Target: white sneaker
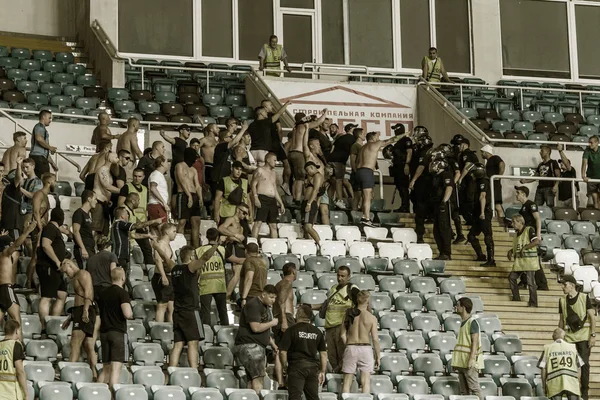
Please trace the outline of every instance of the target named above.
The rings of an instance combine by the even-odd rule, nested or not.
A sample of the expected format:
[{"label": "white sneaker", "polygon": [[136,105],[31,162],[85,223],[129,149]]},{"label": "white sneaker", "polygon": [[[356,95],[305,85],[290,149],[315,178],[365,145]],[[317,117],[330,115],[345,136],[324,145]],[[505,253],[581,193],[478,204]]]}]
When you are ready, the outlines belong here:
[{"label": "white sneaker", "polygon": [[345,202],[341,200],[337,200],[335,203],[336,207],[343,210],[347,209],[347,206]]}]

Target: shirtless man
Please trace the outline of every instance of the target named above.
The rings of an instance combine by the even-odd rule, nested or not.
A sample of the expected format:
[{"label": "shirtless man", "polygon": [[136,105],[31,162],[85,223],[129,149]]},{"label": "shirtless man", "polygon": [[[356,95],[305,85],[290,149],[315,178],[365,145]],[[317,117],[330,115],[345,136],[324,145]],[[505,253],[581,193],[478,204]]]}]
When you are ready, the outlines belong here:
[{"label": "shirtless man", "polygon": [[200,153],[205,163],[205,177],[204,181],[211,187],[215,185],[216,183],[213,178],[213,173],[214,151],[218,143],[219,128],[217,124],[211,123],[204,128],[204,137],[200,139]]},{"label": "shirtless man", "polygon": [[111,194],[120,194],[120,189],[113,184],[113,178],[110,172],[111,166],[115,165],[119,162],[119,158],[116,153],[112,152],[106,154],[106,164],[99,168],[95,176],[94,183],[94,190],[98,203],[96,207],[92,211],[92,229],[96,232],[104,235],[108,234],[109,222],[111,220],[110,209]]},{"label": "shirtless man", "polygon": [[399,140],[402,136],[395,136],[385,141],[379,140],[380,132],[369,132],[366,136],[366,141],[359,151],[356,161],[356,165],[357,169],[355,174],[358,187],[362,192],[362,209],[363,215],[359,223],[368,226],[374,226],[369,217],[373,191],[375,184],[374,171],[377,167],[378,152],[388,145],[393,144]]},{"label": "shirtless man", "polygon": [[38,226],[33,222],[26,226],[24,231],[14,242],[8,234],[0,235],[0,321],[4,321],[4,314],[8,313],[11,319],[21,323],[20,312],[20,307],[13,290],[14,279],[13,268],[15,262],[14,255],[16,251],[18,259],[18,250],[32,231]]},{"label": "shirtless man", "polygon": [[186,148],[183,155],[184,161],[177,164],[175,170],[175,178],[177,186],[177,216],[178,220],[177,233],[184,233],[186,223],[189,219],[192,228],[191,237],[191,243],[194,248],[200,247],[200,232],[201,212],[203,204],[202,191],[199,183],[197,170],[193,167],[198,156],[195,150],[191,148]]},{"label": "shirtless man", "polygon": [[[177,232],[177,226],[168,222],[160,226],[160,238],[152,244],[155,249],[155,264],[156,268],[151,281],[152,287],[155,293],[157,303],[155,320],[158,322],[172,322],[174,303],[174,294],[171,275],[170,268],[166,267],[173,258],[174,253],[169,243],[176,238]],[[156,251],[157,247],[161,251]]]},{"label": "shirtless man", "polygon": [[[327,163],[322,151],[320,140],[317,138],[309,138],[308,129],[306,133],[303,137],[303,150],[305,162],[305,165],[310,162],[314,164],[317,169],[323,175],[323,181],[320,185],[319,190],[320,194],[317,206],[321,216],[321,223],[325,225],[329,225],[329,197],[327,192],[328,182],[332,175],[332,171],[329,171],[327,167]],[[306,201],[306,193],[304,193]]]},{"label": "shirtless man", "polygon": [[247,218],[249,214],[249,208],[247,204],[242,203],[236,207],[236,212],[232,217],[228,217],[218,228],[219,233],[227,237],[229,242],[226,248],[226,259],[233,264],[233,276],[227,286],[227,297],[230,298],[238,283],[240,278],[240,274],[242,266],[245,260],[245,245],[246,239],[249,229]]},{"label": "shirtless man", "polygon": [[66,330],[73,321],[73,326],[70,345],[71,350],[69,360],[71,362],[75,362],[79,360],[82,345],[88,357],[87,359],[93,372],[94,380],[97,379],[96,365],[97,361],[97,355],[95,351],[95,324],[101,322],[95,317],[99,314],[95,303],[93,303],[94,296],[94,292],[91,275],[88,271],[79,269],[77,265],[69,259],[65,259],[61,264],[61,270],[73,283],[75,294],[75,299],[73,308],[71,308],[69,317],[62,323],[62,329]]},{"label": "shirtless man", "polygon": [[285,211],[285,207],[277,189],[277,177],[274,169],[275,169],[277,158],[276,154],[269,152],[265,157],[265,164],[259,168],[254,172],[250,190],[253,195],[254,203],[257,208],[255,218],[255,222],[252,229],[252,236],[258,238],[260,228],[263,222],[267,222],[269,226],[271,238],[277,238],[277,224],[279,217],[279,213],[283,214]]},{"label": "shirtless man", "polygon": [[5,166],[5,170],[8,172],[16,168],[17,164],[16,160],[20,157],[23,159],[27,158],[26,153],[27,137],[26,132],[18,131],[13,134],[13,139],[14,145],[6,150],[2,158],[2,162]]},{"label": "shirtless man", "polygon": [[40,240],[42,231],[48,220],[50,208],[48,198],[49,193],[53,191],[56,183],[56,175],[52,173],[46,173],[41,177],[43,185],[42,189],[34,193],[32,200],[33,213],[32,218],[33,221],[36,225],[36,230],[32,232],[32,251],[33,251],[29,265],[27,269],[27,275],[28,287],[31,287],[33,280],[33,276],[37,261],[37,249],[40,245]]},{"label": "shirtless man", "polygon": [[[370,294],[368,290],[361,290],[357,296],[357,307],[347,311],[345,320],[342,325],[342,330],[341,337],[346,346],[344,353],[342,371],[344,374],[342,393],[349,393],[353,379],[357,369],[361,372],[360,376],[362,393],[370,393],[370,376],[372,372],[379,370],[380,360],[380,346],[378,337],[377,320],[375,316],[368,310]],[[375,359],[373,356],[373,348],[375,351]],[[371,339],[373,344],[371,348]]]},{"label": "shirtless man", "polygon": [[304,136],[308,137],[310,129],[313,129],[321,125],[326,118],[327,109],[324,109],[320,117],[314,121],[306,122],[306,115],[303,113],[299,113],[295,115],[296,126],[292,132],[290,141],[291,143],[288,148],[288,156],[294,179],[294,183],[292,189],[292,194],[295,201],[297,202],[301,201],[305,175],[304,165],[305,161],[304,144]]},{"label": "shirtless man", "polygon": [[106,155],[112,151],[112,143],[109,141],[105,141],[98,145],[97,144],[96,154],[92,155],[80,173],[79,177],[85,184],[85,190],[93,190],[95,175],[96,173],[102,166],[106,164],[107,160]]},{"label": "shirtless man", "polygon": [[320,167],[310,160],[305,164],[306,178],[304,190],[305,198],[302,203],[301,210],[303,214],[302,221],[305,234],[309,236],[315,241],[318,248],[320,249],[320,237],[318,233],[313,227],[315,223],[317,215],[319,211],[320,199],[325,192],[323,175],[320,171]]},{"label": "shirtless man", "polygon": [[[277,292],[277,299],[273,306],[273,317],[278,319],[279,324],[272,328],[274,340],[278,348],[285,331],[296,323],[294,315],[294,295],[293,282],[296,280],[297,272],[295,264],[291,263],[287,263],[282,267],[283,279],[275,285]],[[277,366],[281,363],[276,363],[276,377],[280,386],[284,385],[282,374],[277,373],[282,370]]]},{"label": "shirtless man", "polygon": [[122,150],[126,150],[133,155],[133,163],[135,164],[136,160],[142,158],[143,154],[139,147],[138,143],[137,132],[138,132],[140,123],[138,119],[132,117],[127,120],[127,130],[121,134],[117,143],[117,152]]},{"label": "shirtless man", "polygon": [[115,139],[119,139],[121,135],[112,135],[109,126],[111,118],[109,114],[105,112],[101,112],[98,116],[99,125],[94,129],[91,140],[91,144],[96,146],[96,153],[101,152],[104,147],[108,144],[111,144],[111,140]]}]

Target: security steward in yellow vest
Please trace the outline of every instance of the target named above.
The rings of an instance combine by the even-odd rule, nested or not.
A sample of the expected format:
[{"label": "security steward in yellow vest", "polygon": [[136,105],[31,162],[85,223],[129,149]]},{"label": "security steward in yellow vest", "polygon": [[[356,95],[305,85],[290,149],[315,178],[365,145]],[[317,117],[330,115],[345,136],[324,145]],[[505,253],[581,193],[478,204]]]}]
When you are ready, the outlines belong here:
[{"label": "security steward in yellow vest", "polygon": [[235,214],[237,205],[242,204],[248,204],[248,179],[241,178],[242,170],[239,166],[240,163],[236,161],[232,164],[231,175],[225,177],[218,182],[214,201],[214,208],[215,220],[219,225],[225,222],[225,220]]},{"label": "security steward in yellow vest", "polygon": [[443,77],[443,81],[449,82],[450,80],[447,74],[442,60],[437,54],[437,50],[434,46],[429,49],[429,55],[424,57],[422,61],[422,77],[427,81],[433,83],[441,82]]},{"label": "security steward in yellow vest", "polygon": [[471,299],[464,297],[458,300],[456,309],[462,320],[457,339],[457,343],[452,354],[452,368],[458,373],[460,394],[463,395],[473,395],[477,396],[482,400],[483,398],[478,381],[479,370],[484,368],[481,345],[480,333],[480,327],[478,321],[472,318],[471,313],[473,306]]},{"label": "security steward in yellow vest", "polygon": [[258,56],[260,62],[259,69],[261,72],[266,68],[267,70],[266,75],[273,76],[280,76],[280,72],[269,72],[269,70],[280,70],[282,61],[284,62],[285,68],[289,73],[292,69],[288,66],[287,55],[283,46],[278,44],[278,37],[275,35],[271,35],[268,44],[264,44]]},{"label": "security steward in yellow vest", "polygon": [[540,269],[540,264],[537,250],[541,241],[536,235],[535,229],[530,226],[525,226],[525,219],[520,215],[515,215],[512,219],[513,226],[516,231],[513,241],[513,248],[509,251],[507,256],[510,261],[514,259],[513,268],[508,278],[512,295],[512,301],[521,301],[518,285],[518,280],[522,274],[526,274],[527,283],[529,290],[529,298],[528,307],[537,307],[537,287],[535,277],[535,272]]},{"label": "security steward in yellow vest", "polygon": [[[229,325],[227,311],[226,296],[225,257],[226,252],[224,246],[218,246],[211,258],[207,261],[199,271],[200,316],[201,320],[207,323],[211,320],[210,315],[211,307],[211,303],[214,297],[219,319],[219,325]],[[210,244],[199,247],[196,251],[197,258],[199,259],[219,241],[219,231],[215,228],[211,228],[205,233]]]},{"label": "security steward in yellow vest", "polygon": [[[131,191],[127,194],[125,202],[123,205],[127,210],[129,217],[129,222],[134,224],[140,222],[147,222],[146,210],[145,207],[141,207],[142,201],[143,200],[147,203],[147,188],[143,187],[145,190],[140,192],[136,191]],[[134,240],[139,246],[143,254],[144,264],[149,265],[153,265],[155,262],[153,257],[153,253],[150,241],[147,237],[142,239],[130,239],[132,248]],[[148,228],[145,228],[135,231],[139,233],[148,233]],[[131,184],[129,182],[126,186]]]},{"label": "security steward in yellow vest", "polygon": [[21,333],[21,326],[17,321],[10,319],[6,323],[4,329],[5,336],[4,340],[0,341],[0,400],[24,400],[28,398],[27,391],[26,375],[24,370],[23,361],[25,358],[25,351],[23,345],[19,340]]},{"label": "security steward in yellow vest", "polygon": [[344,353],[345,349],[345,345],[341,337],[343,324],[347,310],[357,305],[357,296],[359,292],[358,287],[348,282],[352,271],[346,266],[339,266],[337,273],[337,278],[338,284],[331,287],[328,292],[326,305],[321,306],[321,308],[326,307],[325,320],[327,350],[328,358],[334,373],[341,373]]},{"label": "security steward in yellow vest", "polygon": [[545,395],[552,400],[561,400],[564,394],[570,400],[579,400],[580,390],[579,378],[580,374],[579,367],[584,364],[579,356],[575,345],[564,341],[565,335],[565,330],[558,328],[553,331],[553,343],[544,346],[544,351],[537,366],[542,370],[541,376]]},{"label": "security steward in yellow vest", "polygon": [[572,275],[567,275],[563,277],[562,283],[563,291],[566,296],[559,300],[559,327],[564,329],[566,342],[574,344],[584,364],[581,368],[581,376],[580,380],[581,394],[581,399],[588,400],[589,378],[590,370],[589,363],[591,348],[595,346],[596,338],[595,328],[596,326],[596,314],[595,309],[592,305],[588,296],[584,293],[577,292],[577,282]]}]

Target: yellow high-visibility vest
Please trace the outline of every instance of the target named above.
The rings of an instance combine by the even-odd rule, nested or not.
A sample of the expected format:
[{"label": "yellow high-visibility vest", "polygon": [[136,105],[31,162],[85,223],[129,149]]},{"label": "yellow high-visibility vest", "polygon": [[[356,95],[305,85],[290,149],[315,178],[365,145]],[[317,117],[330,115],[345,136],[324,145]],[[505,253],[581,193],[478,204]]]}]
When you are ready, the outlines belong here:
[{"label": "yellow high-visibility vest", "polygon": [[23,394],[16,375],[16,370],[14,366],[14,362],[13,353],[17,340],[4,340],[0,342],[0,400],[23,400]]},{"label": "yellow high-visibility vest", "polygon": [[[460,328],[458,334],[457,343],[452,354],[452,366],[459,368],[468,368],[471,351],[472,338],[471,337],[471,327],[473,318],[471,317],[463,323]],[[480,370],[484,368],[481,344],[481,330],[480,332],[478,347],[476,358],[476,369]]]},{"label": "yellow high-visibility vest", "polygon": [[[283,51],[283,46],[279,44],[273,49],[269,44],[264,44],[264,51],[265,55],[264,64],[266,70],[272,69],[273,70],[279,70],[281,67],[281,59]],[[268,75],[279,76],[279,73],[267,72]]]},{"label": "yellow high-visibility vest", "polygon": [[513,271],[519,272],[526,271],[535,271],[539,269],[540,265],[536,246],[523,251],[523,255],[521,257],[520,250],[530,243],[530,231],[535,228],[528,226],[523,229],[521,233],[516,235],[513,239],[513,256],[514,258]]},{"label": "yellow high-visibility vest", "polygon": [[[223,246],[218,246],[217,249],[212,256],[199,271],[199,294],[202,295],[218,293],[226,293],[226,288],[225,269],[224,265],[225,249]],[[196,253],[199,260],[213,245],[206,245],[197,248]]]},{"label": "yellow high-visibility vest", "polygon": [[546,382],[547,390],[546,396],[550,398],[561,393],[566,390],[578,396],[580,395],[580,388],[578,372],[578,353],[575,345],[561,340],[544,346],[544,353],[543,358],[546,364],[547,378]]},{"label": "yellow high-visibility vest", "polygon": [[563,325],[565,332],[565,340],[570,343],[574,343],[584,341],[588,341],[590,336],[590,325],[589,318],[586,318],[587,312],[586,306],[587,302],[587,294],[583,293],[579,293],[576,303],[570,307],[579,317],[584,322],[584,326],[579,330],[575,332],[571,331],[566,321],[567,317],[567,300],[566,296],[559,299],[559,304],[561,308],[562,312]]}]

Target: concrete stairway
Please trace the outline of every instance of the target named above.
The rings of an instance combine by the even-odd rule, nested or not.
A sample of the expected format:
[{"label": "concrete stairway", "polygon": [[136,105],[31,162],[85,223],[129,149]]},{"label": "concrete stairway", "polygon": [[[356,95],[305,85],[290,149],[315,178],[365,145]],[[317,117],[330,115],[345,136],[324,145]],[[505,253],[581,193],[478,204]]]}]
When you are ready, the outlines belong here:
[{"label": "concrete stairway", "polygon": [[[512,302],[507,278],[512,268],[512,264],[505,255],[512,246],[512,236],[494,220],[493,225],[497,268],[479,267],[480,262],[474,262],[475,254],[469,243],[453,246],[452,260],[447,262],[446,271],[452,275],[462,277],[465,282],[468,294],[480,296],[483,300],[485,312],[494,313],[500,318],[504,332],[508,334],[517,334],[523,343],[523,354],[541,356],[543,345],[551,342],[552,331],[558,326],[558,300],[563,294],[561,287],[557,282],[556,275],[547,265],[543,267],[549,284],[549,291],[538,291],[538,308],[527,308],[528,292],[525,288],[520,290],[522,302]],[[600,377],[596,372],[600,370],[600,351],[597,347],[592,350],[590,381],[590,399],[600,399]],[[437,249],[432,233],[432,225],[426,225],[425,241],[431,245],[435,256],[437,256]],[[401,220],[408,227],[414,227],[414,219],[412,215],[404,214]],[[465,237],[468,230],[464,227]],[[480,238],[483,247],[483,237]]]}]

